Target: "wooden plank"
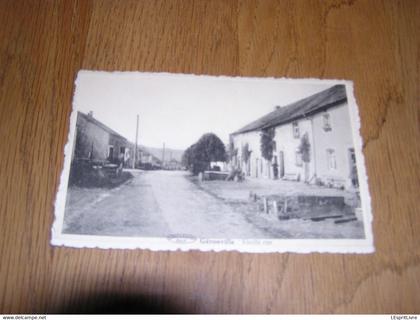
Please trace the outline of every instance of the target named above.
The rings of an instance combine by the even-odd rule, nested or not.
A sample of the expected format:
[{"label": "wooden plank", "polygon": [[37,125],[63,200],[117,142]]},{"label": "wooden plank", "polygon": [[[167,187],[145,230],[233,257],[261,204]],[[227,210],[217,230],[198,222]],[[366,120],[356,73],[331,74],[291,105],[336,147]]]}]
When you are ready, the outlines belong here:
[{"label": "wooden plank", "polygon": [[355,221],[357,221],[357,218],[355,217],[351,217],[353,218],[339,219],[334,221],[335,224],[339,224]]},{"label": "wooden plank", "polygon": [[[331,219],[340,218],[344,216],[342,215],[326,215],[324,216],[320,216],[308,218],[311,220],[314,221],[322,221],[327,219]],[[307,220],[306,218],[305,220]]]}]

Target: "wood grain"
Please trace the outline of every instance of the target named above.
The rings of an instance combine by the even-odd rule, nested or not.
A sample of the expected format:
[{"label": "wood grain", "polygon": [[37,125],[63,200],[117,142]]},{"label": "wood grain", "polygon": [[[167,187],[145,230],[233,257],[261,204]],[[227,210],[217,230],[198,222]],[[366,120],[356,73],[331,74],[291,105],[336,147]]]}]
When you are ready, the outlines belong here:
[{"label": "wood grain", "polygon": [[[420,143],[419,73],[420,69],[420,1],[234,1],[4,1],[0,2],[0,119],[1,123],[0,186],[0,313],[65,312],[102,312],[271,313],[295,312],[332,313],[391,313],[420,313]],[[342,78],[354,80],[356,97],[360,106],[361,130],[373,204],[376,253],[371,255],[295,254],[268,254],[153,252],[138,250],[102,250],[55,248],[49,245],[55,195],[63,162],[63,147],[66,142],[74,79],[77,71],[82,69],[161,71],[219,75]]]}]

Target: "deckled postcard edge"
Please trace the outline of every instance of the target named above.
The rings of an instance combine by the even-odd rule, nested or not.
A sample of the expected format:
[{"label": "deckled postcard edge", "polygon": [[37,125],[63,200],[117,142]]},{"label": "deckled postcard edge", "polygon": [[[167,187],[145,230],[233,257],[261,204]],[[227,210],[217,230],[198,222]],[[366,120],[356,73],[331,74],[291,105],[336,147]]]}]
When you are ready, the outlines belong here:
[{"label": "deckled postcard edge", "polygon": [[[372,228],[373,219],[365,160],[362,150],[363,145],[360,130],[361,124],[359,110],[354,94],[353,82],[349,80],[305,78],[246,77],[241,77],[187,74],[165,73],[109,71],[80,70],[76,78],[67,140],[64,150],[64,161],[54,207],[54,220],[51,230],[51,244],[55,246],[64,246],[78,248],[123,249],[146,249],[154,251],[188,251],[193,250],[218,252],[225,251],[232,251],[256,253],[369,253],[375,252]],[[76,96],[79,75],[83,73],[101,73],[108,76],[128,76],[134,74],[145,77],[199,77],[246,81],[271,80],[308,84],[317,82],[322,83],[345,84],[352,129],[352,134],[356,156],[363,216],[365,239],[206,239],[186,239],[180,238],[176,239],[156,238],[95,236],[83,235],[70,235],[61,233],[63,223],[74,136],[77,121]]]}]

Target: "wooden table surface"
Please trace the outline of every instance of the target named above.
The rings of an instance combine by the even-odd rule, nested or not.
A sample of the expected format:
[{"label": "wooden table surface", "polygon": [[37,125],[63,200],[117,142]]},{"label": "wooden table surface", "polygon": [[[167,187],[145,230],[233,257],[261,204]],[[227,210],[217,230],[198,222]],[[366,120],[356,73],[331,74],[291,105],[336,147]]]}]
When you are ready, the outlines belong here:
[{"label": "wooden table surface", "polygon": [[[420,64],[420,1],[234,1],[6,1],[0,3],[0,119],[1,123],[0,184],[0,313],[101,312],[264,313],[420,313],[420,142],[419,74]],[[354,80],[356,97],[360,108],[361,126],[374,215],[375,254],[364,255],[316,254],[269,254],[154,252],[139,250],[109,250],[58,248],[49,245],[55,195],[63,162],[63,148],[66,143],[75,75],[80,69],[160,71],[218,75],[336,78]]]}]

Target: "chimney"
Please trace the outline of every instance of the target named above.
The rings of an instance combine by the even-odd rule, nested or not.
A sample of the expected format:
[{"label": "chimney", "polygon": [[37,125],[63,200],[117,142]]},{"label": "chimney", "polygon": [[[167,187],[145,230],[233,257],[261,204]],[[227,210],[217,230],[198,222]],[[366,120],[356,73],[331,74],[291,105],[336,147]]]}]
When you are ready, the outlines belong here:
[{"label": "chimney", "polygon": [[281,107],[282,106],[275,106],[275,111],[279,110]]},{"label": "chimney", "polygon": [[89,117],[93,118],[93,111],[89,111],[88,114]]}]

